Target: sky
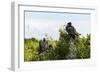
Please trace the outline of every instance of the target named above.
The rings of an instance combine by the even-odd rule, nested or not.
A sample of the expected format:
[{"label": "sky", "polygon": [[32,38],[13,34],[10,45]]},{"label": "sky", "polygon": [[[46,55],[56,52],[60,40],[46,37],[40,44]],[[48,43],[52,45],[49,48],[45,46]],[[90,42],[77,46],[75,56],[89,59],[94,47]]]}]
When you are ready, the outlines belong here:
[{"label": "sky", "polygon": [[85,35],[90,33],[90,14],[83,14],[67,13],[62,13],[46,12],[39,12],[29,11],[25,11],[25,25],[24,23],[25,27],[25,32],[24,30],[25,34],[25,38],[30,38],[34,37],[38,39],[43,39],[45,36],[46,33],[48,36],[48,37],[52,37],[53,39],[58,40],[59,38],[59,29],[62,28],[64,28],[62,27],[68,23],[68,22],[72,22],[72,25],[77,29],[75,30],[81,34],[81,35],[85,36]]}]

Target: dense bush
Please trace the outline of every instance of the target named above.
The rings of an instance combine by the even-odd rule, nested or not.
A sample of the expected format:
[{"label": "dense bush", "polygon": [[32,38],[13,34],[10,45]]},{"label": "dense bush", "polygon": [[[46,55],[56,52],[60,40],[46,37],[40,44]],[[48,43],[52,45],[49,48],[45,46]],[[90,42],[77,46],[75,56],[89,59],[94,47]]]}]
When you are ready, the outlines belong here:
[{"label": "dense bush", "polygon": [[87,37],[82,37],[80,38],[79,47],[77,53],[77,55],[78,53],[77,58],[85,59],[86,58],[90,58],[90,35],[85,36]]},{"label": "dense bush", "polygon": [[[49,49],[41,53],[39,53],[39,48],[40,50],[39,45],[39,41],[41,41],[34,38],[26,39],[24,39],[24,61],[36,61],[51,60],[57,60],[68,59],[72,59],[69,55],[72,53],[70,52],[74,53],[77,55],[73,58],[76,59],[85,59],[90,58],[90,34],[87,34],[87,36],[76,36],[76,39],[71,42],[75,44],[71,44],[70,39],[68,38],[70,38],[64,29],[60,29],[59,31],[60,35],[59,40],[55,40],[51,39],[47,40],[49,45],[51,45],[51,47],[47,48]],[[71,48],[76,49],[75,53],[74,51],[69,52],[71,51],[69,49]]]},{"label": "dense bush", "polygon": [[39,44],[37,40],[29,39],[25,39],[24,44],[24,60],[27,61],[34,61],[39,60],[39,56],[38,52]]}]

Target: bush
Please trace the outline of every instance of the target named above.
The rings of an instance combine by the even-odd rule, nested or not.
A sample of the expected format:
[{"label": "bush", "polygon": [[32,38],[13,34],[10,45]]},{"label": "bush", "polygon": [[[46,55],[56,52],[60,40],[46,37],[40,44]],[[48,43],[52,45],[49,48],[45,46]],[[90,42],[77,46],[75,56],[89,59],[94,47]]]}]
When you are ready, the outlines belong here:
[{"label": "bush", "polygon": [[[50,45],[48,49],[45,51],[41,53],[39,53],[39,48],[40,50],[39,45],[39,41],[41,40],[37,40],[36,38],[27,39],[24,39],[24,61],[36,61],[51,60],[56,60],[71,59],[85,59],[90,58],[90,34],[87,34],[87,36],[80,36],[78,35],[74,41],[71,42],[75,44],[71,44],[70,42],[70,39],[68,38],[70,38],[64,29],[60,29],[59,31],[60,35],[59,40],[55,40],[51,39],[52,40],[47,40],[49,45]],[[70,53],[74,54],[73,53],[77,55],[73,58],[70,56],[68,56],[72,54]],[[76,49],[76,51],[70,51],[71,48]]]}]

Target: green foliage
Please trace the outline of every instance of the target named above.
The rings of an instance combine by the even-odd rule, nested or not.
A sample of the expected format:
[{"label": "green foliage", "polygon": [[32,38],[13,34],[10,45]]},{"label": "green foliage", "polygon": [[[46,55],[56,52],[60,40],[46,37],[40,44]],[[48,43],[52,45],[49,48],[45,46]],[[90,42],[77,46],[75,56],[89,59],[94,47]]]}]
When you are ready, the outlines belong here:
[{"label": "green foliage", "polygon": [[49,48],[48,50],[43,52],[43,53],[40,54],[40,60],[56,60],[56,56],[53,48]]},{"label": "green foliage", "polygon": [[67,54],[68,56],[69,48],[69,40],[68,35],[64,30],[60,29],[59,31],[60,33],[60,37],[58,43],[57,41],[57,46],[55,52],[57,55],[58,59],[65,59],[66,57]]},{"label": "green foliage", "polygon": [[50,47],[45,51],[41,53],[39,53],[39,48],[40,50],[39,46],[39,42],[40,40],[35,39],[37,38],[24,39],[24,61],[37,61],[52,60],[59,60],[66,59],[70,59],[72,58],[68,57],[70,54],[70,49],[69,51],[70,46],[74,46],[75,47],[77,51],[76,52],[75,51],[76,55],[75,59],[85,59],[90,58],[90,34],[87,34],[87,36],[80,36],[78,32],[77,34],[79,35],[77,35],[75,40],[71,41],[75,44],[71,45],[70,41],[69,37],[70,38],[64,29],[60,29],[59,31],[60,35],[59,40],[55,40],[51,39],[52,40],[47,40],[49,45],[51,45],[51,47]]},{"label": "green foliage", "polygon": [[29,39],[25,39],[24,44],[25,44],[24,47],[24,60],[27,61],[34,61],[39,60],[38,50],[39,46],[38,40]]},{"label": "green foliage", "polygon": [[90,58],[90,35],[85,36],[87,37],[81,37],[80,39],[79,48],[77,52],[78,56],[77,57],[82,59],[89,58]]}]

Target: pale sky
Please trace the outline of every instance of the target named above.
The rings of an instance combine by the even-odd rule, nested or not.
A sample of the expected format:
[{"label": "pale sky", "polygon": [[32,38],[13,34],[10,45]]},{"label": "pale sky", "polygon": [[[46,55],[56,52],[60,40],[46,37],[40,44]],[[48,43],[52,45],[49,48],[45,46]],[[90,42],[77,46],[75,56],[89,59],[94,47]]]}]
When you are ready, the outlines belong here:
[{"label": "pale sky", "polygon": [[25,38],[30,38],[34,37],[38,39],[43,39],[45,36],[46,33],[48,36],[53,38],[54,39],[58,40],[59,38],[59,28],[61,28],[69,22],[72,22],[72,25],[77,29],[75,30],[81,34],[81,35],[85,36],[85,35],[90,33],[90,14],[77,14],[63,13],[59,13],[43,12],[32,12],[26,11],[25,14]]}]

